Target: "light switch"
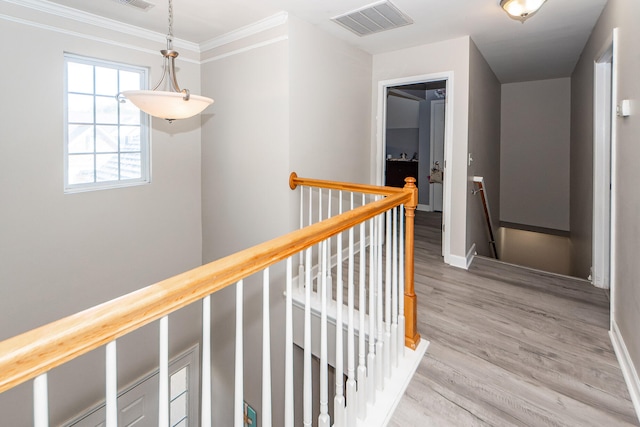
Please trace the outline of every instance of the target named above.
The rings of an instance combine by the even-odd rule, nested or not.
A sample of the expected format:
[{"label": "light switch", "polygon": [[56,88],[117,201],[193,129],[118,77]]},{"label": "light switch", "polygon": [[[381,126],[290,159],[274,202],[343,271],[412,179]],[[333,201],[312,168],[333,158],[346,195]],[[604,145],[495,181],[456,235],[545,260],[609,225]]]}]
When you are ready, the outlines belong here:
[{"label": "light switch", "polygon": [[620,105],[619,106],[618,115],[621,117],[629,117],[631,113],[630,109],[630,101],[628,100],[622,100]]}]

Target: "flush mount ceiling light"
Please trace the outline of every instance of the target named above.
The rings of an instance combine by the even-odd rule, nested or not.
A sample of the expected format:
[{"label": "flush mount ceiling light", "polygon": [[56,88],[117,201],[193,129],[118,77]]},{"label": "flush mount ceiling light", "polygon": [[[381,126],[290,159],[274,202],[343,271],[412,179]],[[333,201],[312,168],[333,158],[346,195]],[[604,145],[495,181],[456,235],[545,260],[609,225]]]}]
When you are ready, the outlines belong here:
[{"label": "flush mount ceiling light", "polygon": [[[121,95],[132,102],[136,107],[153,116],[165,119],[171,122],[176,119],[188,118],[200,113],[208,106],[213,103],[213,99],[206,97],[191,94],[187,88],[181,90],[177,82],[175,71],[175,59],[178,55],[177,51],[173,50],[173,13],[172,0],[169,0],[169,28],[167,36],[167,49],[160,51],[164,58],[162,78],[152,90],[140,90],[124,91]],[[170,90],[156,90],[162,87]]]},{"label": "flush mount ceiling light", "polygon": [[527,19],[535,14],[546,1],[547,0],[501,0],[500,5],[507,13],[512,18],[520,21],[523,23]]}]

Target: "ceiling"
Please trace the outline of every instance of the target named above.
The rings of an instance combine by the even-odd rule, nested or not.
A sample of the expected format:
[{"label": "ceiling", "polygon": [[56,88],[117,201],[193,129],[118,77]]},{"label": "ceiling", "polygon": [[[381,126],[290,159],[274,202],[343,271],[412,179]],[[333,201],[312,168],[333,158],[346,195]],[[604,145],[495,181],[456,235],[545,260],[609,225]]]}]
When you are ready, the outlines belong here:
[{"label": "ceiling", "polygon": [[[391,0],[394,5],[413,20],[414,24],[360,38],[329,19],[369,4],[373,0],[175,0],[174,5],[174,37],[200,44],[283,11],[302,19],[329,33],[373,54],[470,35],[501,82],[505,83],[563,77],[570,76],[582,50],[607,0],[548,0],[536,15],[523,24],[508,17],[499,6],[499,0]],[[56,3],[161,33],[167,34],[168,0],[147,0],[155,6],[145,11],[121,3],[125,0],[50,0]]]}]

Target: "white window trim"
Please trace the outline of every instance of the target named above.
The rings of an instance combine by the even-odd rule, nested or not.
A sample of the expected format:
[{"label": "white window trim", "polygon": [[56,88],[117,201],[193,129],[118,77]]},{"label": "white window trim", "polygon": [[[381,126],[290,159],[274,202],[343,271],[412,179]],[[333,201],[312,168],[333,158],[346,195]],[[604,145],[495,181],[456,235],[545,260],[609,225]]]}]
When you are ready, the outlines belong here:
[{"label": "white window trim", "polygon": [[143,90],[148,88],[148,84],[149,68],[138,66],[118,62],[99,59],[65,52],[64,57],[63,102],[64,137],[63,162],[64,173],[63,176],[63,186],[65,194],[69,194],[127,187],[142,185],[151,183],[151,148],[150,119],[148,114],[141,112],[141,178],[112,181],[98,182],[78,184],[68,184],[68,161],[69,157],[68,148],[68,87],[67,62],[69,61],[112,68],[116,68],[120,70],[132,71],[141,73],[141,83],[140,88]]}]

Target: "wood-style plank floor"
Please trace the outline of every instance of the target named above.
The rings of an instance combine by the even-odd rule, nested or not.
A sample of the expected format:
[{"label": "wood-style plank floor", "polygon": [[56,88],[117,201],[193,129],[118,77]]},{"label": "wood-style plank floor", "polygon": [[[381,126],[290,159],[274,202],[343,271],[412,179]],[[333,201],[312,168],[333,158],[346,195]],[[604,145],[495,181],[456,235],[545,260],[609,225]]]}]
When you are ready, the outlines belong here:
[{"label": "wood-style plank floor", "polygon": [[544,273],[477,257],[468,271],[444,265],[441,255],[439,215],[417,212],[415,278],[419,309],[418,329],[422,336],[431,343],[389,426],[639,426],[638,421],[608,335],[609,305],[605,292],[593,287],[586,281]]}]

